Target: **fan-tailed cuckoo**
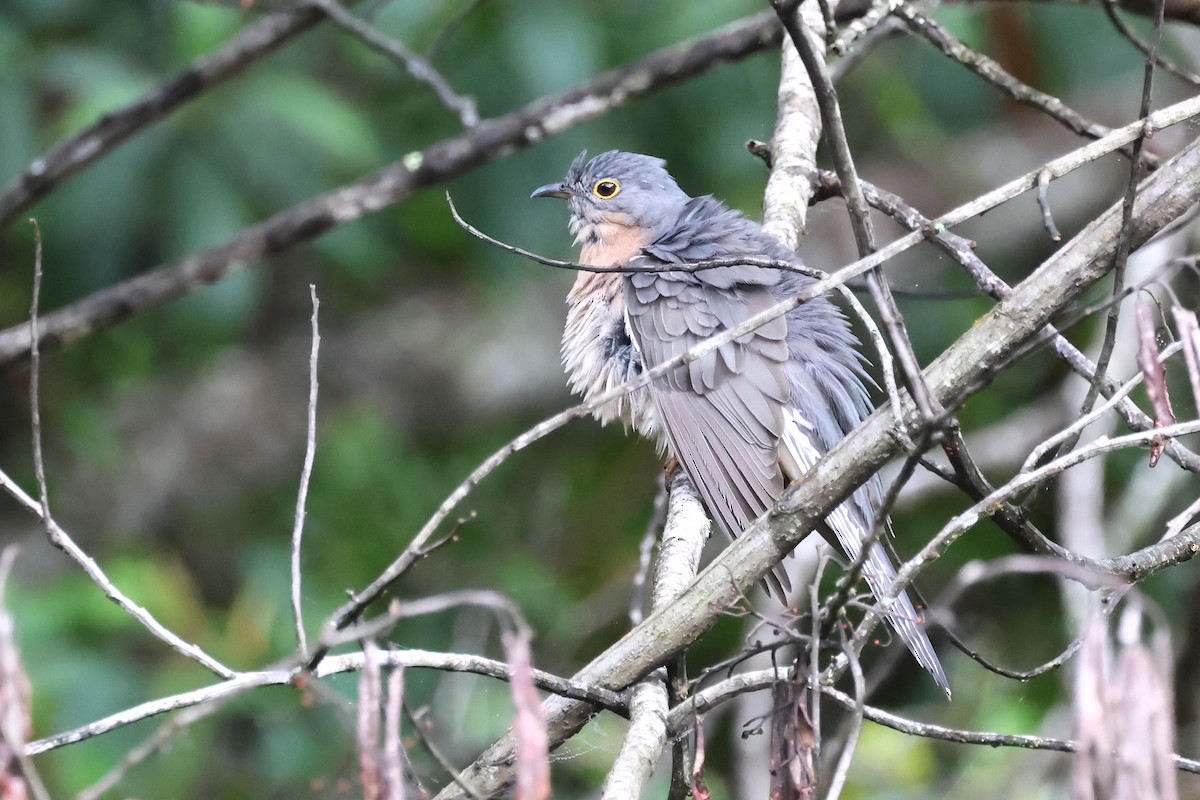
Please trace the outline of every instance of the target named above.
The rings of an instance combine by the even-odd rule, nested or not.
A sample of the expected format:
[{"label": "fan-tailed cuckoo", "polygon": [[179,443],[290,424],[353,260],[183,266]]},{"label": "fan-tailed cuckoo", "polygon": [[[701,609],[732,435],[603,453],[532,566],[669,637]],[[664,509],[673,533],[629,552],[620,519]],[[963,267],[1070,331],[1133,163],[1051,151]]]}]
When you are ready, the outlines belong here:
[{"label": "fan-tailed cuckoo", "polygon": [[[750,220],[710,196],[691,197],[680,189],[659,158],[611,150],[589,160],[581,153],[563,180],[540,187],[531,196],[566,199],[581,263],[598,267],[625,266],[654,270],[628,273],[580,272],[569,295],[561,353],[574,392],[592,399],[796,293],[811,280],[796,273],[741,264],[694,271],[670,270],[670,266],[741,257],[797,262],[797,257]],[[864,383],[864,359],[844,314],[822,295],[702,357],[670,371],[646,387],[609,402],[594,413],[603,423],[619,419],[675,458],[698,489],[710,513],[731,537],[739,534],[777,502],[789,482],[801,479],[813,464],[866,416],[871,409]],[[856,559],[873,523],[880,486],[877,477],[832,511],[818,530]],[[903,593],[886,610],[889,622],[918,661],[948,693],[946,677],[911,600]],[[889,589],[896,572],[883,546],[874,543],[864,562],[864,576],[877,595]],[[781,565],[768,579],[782,598],[789,581]]]}]

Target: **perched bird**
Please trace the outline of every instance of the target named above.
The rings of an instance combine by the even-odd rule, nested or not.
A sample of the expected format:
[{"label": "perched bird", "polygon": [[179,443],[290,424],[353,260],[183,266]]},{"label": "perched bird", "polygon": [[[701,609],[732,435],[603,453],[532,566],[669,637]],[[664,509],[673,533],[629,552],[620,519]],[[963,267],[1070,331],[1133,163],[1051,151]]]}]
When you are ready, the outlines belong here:
[{"label": "perched bird", "polygon": [[[776,503],[787,484],[798,479],[870,412],[863,358],[845,315],[823,295],[635,391],[600,407],[594,414],[604,423],[618,419],[677,459],[702,496],[710,514],[730,536],[736,536]],[[812,280],[792,272],[738,265],[688,272],[599,273],[580,271],[570,294],[561,352],[573,391],[590,400],[798,292]],[[530,196],[566,199],[570,230],[580,248],[580,264],[658,269],[708,260],[741,257],[799,262],[796,256],[750,220],[710,196],[691,197],[678,186],[659,158],[611,150],[586,161],[586,151],[574,160],[564,180],[540,187]],[[877,478],[831,512],[819,529],[856,559],[872,526],[879,485]],[[918,661],[947,692],[946,677],[909,597],[901,595],[889,606],[886,617]],[[889,587],[896,573],[883,546],[874,544],[862,571],[878,595]],[[781,566],[768,579],[782,598],[789,581]]]}]

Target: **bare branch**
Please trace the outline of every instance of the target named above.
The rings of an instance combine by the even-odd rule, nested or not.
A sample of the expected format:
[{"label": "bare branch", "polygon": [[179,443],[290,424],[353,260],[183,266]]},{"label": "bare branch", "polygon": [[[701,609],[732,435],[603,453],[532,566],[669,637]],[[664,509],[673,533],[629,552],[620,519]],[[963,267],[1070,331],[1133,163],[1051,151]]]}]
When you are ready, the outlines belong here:
[{"label": "bare branch", "polygon": [[[603,800],[618,800],[640,797],[666,743],[666,716],[669,702],[665,670],[656,670],[634,688],[630,706],[630,725],[612,768],[606,778],[602,794]],[[652,598],[652,611],[665,607],[679,595],[695,577],[711,524],[697,492],[682,470],[675,468],[669,479],[669,505],[656,567]]]},{"label": "bare branch", "polygon": [[[906,734],[963,744],[982,745],[992,747],[1014,747],[1026,749],[1072,753],[1078,750],[1079,742],[1040,736],[972,731],[952,728],[908,719],[866,704],[863,709],[865,719]],[[699,692],[683,704],[673,709],[669,718],[670,729],[673,735],[681,735],[694,721],[697,714],[711,709],[733,697],[747,692],[767,689],[786,674],[786,666],[739,674]],[[846,709],[856,708],[856,699],[826,685],[820,691]],[[1173,755],[1173,763],[1177,769],[1191,773],[1200,773],[1200,760]]]},{"label": "bare branch", "polygon": [[[1069,107],[1058,98],[1023,83],[1009,73],[996,61],[971,49],[931,18],[917,11],[909,3],[899,3],[895,12],[896,16],[905,22],[911,32],[924,38],[946,55],[1017,101],[1047,115],[1075,133],[1094,139],[1102,138],[1110,132],[1109,128],[1086,118]],[[1150,154],[1136,153],[1126,145],[1119,150],[1129,158],[1141,158],[1147,166],[1157,167],[1157,159]]]},{"label": "bare branch", "polygon": [[92,125],[59,143],[29,164],[22,173],[0,190],[0,229],[71,175],[112,151],[116,146],[186,103],[235,76],[243,69],[318,23],[323,16],[314,9],[301,7],[272,14],[247,27],[215,51],[197,59],[189,66],[132,103],[106,113]]},{"label": "bare branch", "polygon": [[875,0],[861,16],[846,23],[838,37],[831,44],[829,48],[834,55],[841,56],[847,53],[852,45],[862,39],[886,25],[900,3],[900,0]]},{"label": "bare branch", "polygon": [[471,128],[478,124],[479,116],[474,98],[457,94],[430,63],[398,40],[385,36],[373,27],[351,13],[335,0],[305,0],[311,5],[319,9],[339,27],[353,35],[369,47],[401,66],[416,80],[427,85],[434,91],[442,105],[458,116],[465,128]]},{"label": "bare branch", "polygon": [[665,672],[656,671],[634,687],[630,707],[631,722],[612,768],[607,775],[601,795],[602,800],[617,800],[640,797],[666,743],[666,719],[668,704]]},{"label": "bare branch", "polygon": [[311,348],[309,362],[309,393],[307,409],[307,429],[305,454],[297,497],[291,541],[291,602],[299,652],[302,658],[307,658],[308,648],[302,611],[301,574],[301,546],[306,513],[307,495],[314,462],[316,445],[316,414],[318,394],[318,361],[320,338],[318,323],[319,302],[314,285],[310,285],[310,298],[312,307],[311,324]]},{"label": "bare branch", "polygon": [[[30,757],[97,736],[127,725],[176,710],[221,701],[258,687],[296,685],[296,669],[285,667],[240,673],[220,683],[146,702],[127,708],[83,726],[29,743],[25,751]],[[505,662],[467,654],[442,653],[413,649],[380,651],[380,665],[389,667],[420,668],[477,674],[504,680],[511,679],[511,668]],[[620,714],[628,714],[628,700],[618,693],[534,669],[531,673],[535,684],[546,691],[578,699],[598,708],[606,708]],[[328,656],[314,674],[316,678],[361,671],[365,656],[361,653]]]},{"label": "bare branch", "polygon": [[[418,191],[443,182],[554,135],[634,99],[727,62],[738,60],[780,41],[780,29],[774,15],[766,12],[731,24],[700,37],[673,45],[600,75],[568,92],[534,101],[501,117],[486,120],[468,131],[408,155],[368,177],[314,197],[240,232],[229,241],[108,287],[44,316],[41,346],[61,346],[215,282],[229,274],[308,241],[335,227],[401,202]],[[0,368],[27,356],[30,337],[24,325],[0,331]]]},{"label": "bare branch", "polygon": [[[763,229],[790,250],[794,251],[806,232],[807,209],[812,192],[812,177],[816,172],[816,154],[821,136],[821,118],[812,84],[794,46],[785,39],[781,57],[780,81],[777,96],[777,118],[770,147],[770,175],[764,191]],[[813,3],[806,3],[802,11],[808,24],[816,30],[823,30],[825,24],[821,10]]]}]

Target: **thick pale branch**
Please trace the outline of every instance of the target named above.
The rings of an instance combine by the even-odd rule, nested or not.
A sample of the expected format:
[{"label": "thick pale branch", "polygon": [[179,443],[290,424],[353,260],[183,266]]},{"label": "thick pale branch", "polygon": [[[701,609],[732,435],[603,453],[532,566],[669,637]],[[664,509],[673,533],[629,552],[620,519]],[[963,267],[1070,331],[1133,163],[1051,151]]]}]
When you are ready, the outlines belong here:
[{"label": "thick pale branch", "polygon": [[[640,796],[666,744],[666,718],[669,700],[665,673],[656,670],[634,688],[630,706],[630,725],[604,786],[601,800],[623,800]],[[665,607],[694,580],[711,525],[698,494],[682,470],[676,469],[670,479],[669,506],[656,567],[652,598],[652,611]]]}]

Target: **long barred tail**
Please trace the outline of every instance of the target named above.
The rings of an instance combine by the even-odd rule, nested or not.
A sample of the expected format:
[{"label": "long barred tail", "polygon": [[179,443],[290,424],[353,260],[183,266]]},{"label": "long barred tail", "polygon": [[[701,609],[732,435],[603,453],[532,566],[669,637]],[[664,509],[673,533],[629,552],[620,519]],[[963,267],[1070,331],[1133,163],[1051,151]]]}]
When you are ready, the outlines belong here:
[{"label": "long barred tail", "polygon": [[[885,612],[887,621],[921,666],[929,672],[949,698],[951,694],[947,678],[924,628],[924,616],[916,611],[907,593],[903,592],[891,601]],[[825,520],[844,552],[852,559],[857,559],[862,550],[862,543],[870,531],[870,526],[864,522],[860,513],[849,503],[842,503]],[[882,544],[876,542],[871,548],[862,571],[874,595],[881,604],[896,577],[897,572]]]},{"label": "long barred tail", "polygon": [[[929,672],[949,698],[951,692],[947,678],[925,630],[923,614],[919,614],[905,591],[891,601],[886,617],[891,626],[921,666]],[[873,593],[880,601],[895,580],[897,573],[887,553],[881,544],[875,542],[863,567],[863,572]]]}]

